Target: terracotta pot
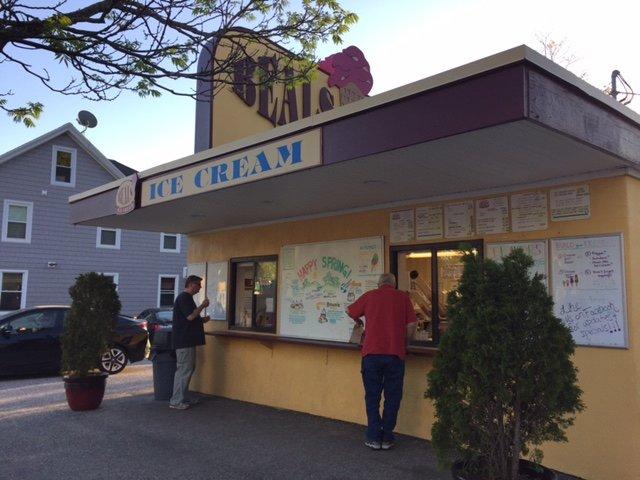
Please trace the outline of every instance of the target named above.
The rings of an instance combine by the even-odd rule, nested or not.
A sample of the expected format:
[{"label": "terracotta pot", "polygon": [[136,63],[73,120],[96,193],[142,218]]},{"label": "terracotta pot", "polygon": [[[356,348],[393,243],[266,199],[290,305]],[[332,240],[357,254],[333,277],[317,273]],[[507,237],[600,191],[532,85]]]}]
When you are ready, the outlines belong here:
[{"label": "terracotta pot", "polygon": [[68,403],[70,408],[75,411],[81,411],[97,409],[100,405],[104,396],[107,374],[102,373],[85,377],[64,377],[65,391]]},{"label": "terracotta pot", "polygon": [[[552,470],[545,467],[526,460],[521,459],[519,462],[519,472],[523,479],[532,480],[558,480],[557,474]],[[484,480],[481,476],[464,473],[464,461],[455,461],[451,468],[452,478],[455,480]],[[542,471],[539,471],[541,467]]]}]

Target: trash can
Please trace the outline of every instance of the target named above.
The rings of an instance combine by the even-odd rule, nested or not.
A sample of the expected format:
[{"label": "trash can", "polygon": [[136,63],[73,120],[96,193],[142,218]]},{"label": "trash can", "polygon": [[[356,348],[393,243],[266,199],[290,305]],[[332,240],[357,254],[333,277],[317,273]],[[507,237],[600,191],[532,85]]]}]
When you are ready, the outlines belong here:
[{"label": "trash can", "polygon": [[176,368],[176,358],[175,351],[172,347],[172,332],[170,328],[166,330],[159,330],[154,333],[153,343],[151,347],[151,360],[153,364],[153,374],[154,400],[166,401],[170,400],[173,390],[173,385]]}]

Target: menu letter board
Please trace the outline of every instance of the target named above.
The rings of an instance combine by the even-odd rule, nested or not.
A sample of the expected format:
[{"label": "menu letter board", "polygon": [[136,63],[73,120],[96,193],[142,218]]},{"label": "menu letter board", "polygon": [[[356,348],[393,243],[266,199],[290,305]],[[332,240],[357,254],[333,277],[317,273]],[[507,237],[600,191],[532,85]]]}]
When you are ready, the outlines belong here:
[{"label": "menu letter board", "polygon": [[626,317],[625,282],[623,268],[622,237],[618,235],[609,236],[578,238],[555,239],[551,241],[552,276],[555,313],[569,328],[577,345],[615,347],[624,348],[628,346]]},{"label": "menu letter board", "polygon": [[543,283],[548,287],[548,265],[547,244],[546,240],[540,240],[538,241],[502,243],[490,243],[486,245],[486,256],[487,258],[498,262],[517,248],[521,248],[524,252],[532,257],[534,261],[534,265],[530,268],[529,272],[531,275],[538,274],[542,275]]},{"label": "menu letter board", "polygon": [[281,293],[279,313],[280,335],[345,342],[349,341],[354,323],[346,314],[345,309],[365,292],[376,288],[379,277],[384,271],[383,237],[365,238],[331,242],[286,246],[282,248],[281,258],[292,259],[289,264],[281,262]]}]

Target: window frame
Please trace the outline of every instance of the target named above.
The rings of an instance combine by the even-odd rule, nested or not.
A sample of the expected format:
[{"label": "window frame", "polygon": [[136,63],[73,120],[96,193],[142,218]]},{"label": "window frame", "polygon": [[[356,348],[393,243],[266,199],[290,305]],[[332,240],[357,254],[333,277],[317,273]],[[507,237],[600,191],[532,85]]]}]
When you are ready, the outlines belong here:
[{"label": "window frame", "polygon": [[[174,284],[174,302],[179,292],[179,274],[159,274],[158,277],[157,300],[157,308],[168,308],[167,306],[163,307],[160,302],[161,298],[161,292],[162,278],[173,278],[175,283]],[[173,306],[173,302],[172,304],[171,306]]]},{"label": "window frame", "polygon": [[411,341],[408,345],[419,347],[438,347],[440,342],[440,321],[439,317],[440,307],[439,303],[438,266],[438,251],[447,250],[462,250],[461,246],[469,246],[476,249],[480,258],[484,258],[484,242],[482,239],[476,240],[453,241],[437,243],[418,244],[395,246],[390,246],[390,270],[398,279],[398,258],[399,254],[415,251],[430,251],[432,260],[431,269],[431,287],[432,293],[431,297],[432,311],[432,341]]},{"label": "window frame", "polygon": [[0,315],[12,312],[26,308],[27,289],[28,283],[28,270],[6,269],[0,269],[0,297],[2,293],[2,285],[3,277],[4,273],[21,273],[22,275],[21,295],[20,302],[20,307],[16,310],[0,310]]},{"label": "window frame", "polygon": [[[19,243],[31,244],[31,240],[33,219],[33,202],[8,199],[4,199],[3,205],[2,226],[2,242]],[[27,218],[25,235],[24,239],[8,237],[9,211],[11,206],[27,207]]]},{"label": "window frame", "polygon": [[[161,252],[170,253],[180,253],[181,247],[181,235],[179,234],[174,234],[161,232],[160,239],[160,250]],[[175,236],[176,238],[176,249],[168,249],[164,247],[164,240],[166,236]]]},{"label": "window frame", "polygon": [[116,287],[116,291],[118,291],[119,287],[119,273],[117,272],[98,272],[102,275],[105,276],[109,276],[113,278],[113,281]]},{"label": "window frame", "polygon": [[[96,248],[115,249],[119,250],[121,247],[121,228],[109,228],[97,227],[96,234]],[[104,244],[100,241],[102,240],[101,235],[102,231],[106,230],[111,231],[116,231],[116,241],[115,245]]]},{"label": "window frame", "polygon": [[[68,187],[72,188],[76,186],[77,149],[56,145],[52,146],[52,155],[51,178],[50,176],[51,185],[57,186]],[[71,169],[70,182],[63,182],[56,180],[57,156],[58,152],[65,152],[71,154]]]},{"label": "window frame", "polygon": [[[265,255],[267,256],[244,257],[229,259],[229,280],[227,286],[227,314],[228,330],[265,333],[277,333],[278,323],[278,299],[279,277],[279,259],[278,255]],[[249,263],[254,262],[254,282],[256,276],[258,263],[263,262],[276,262],[276,289],[274,299],[274,323],[273,327],[261,327],[257,326],[256,317],[256,296],[253,294],[252,305],[252,312],[251,327],[243,327],[235,325],[236,312],[235,311],[236,295],[237,265],[243,263]]]}]

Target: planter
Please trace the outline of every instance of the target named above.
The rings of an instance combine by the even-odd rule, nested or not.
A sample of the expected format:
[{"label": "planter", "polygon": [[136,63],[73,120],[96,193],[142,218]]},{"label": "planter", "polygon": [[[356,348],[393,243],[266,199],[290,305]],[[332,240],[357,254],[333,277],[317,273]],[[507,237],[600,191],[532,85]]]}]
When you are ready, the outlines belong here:
[{"label": "planter", "polygon": [[75,411],[83,411],[97,409],[100,405],[104,396],[107,374],[102,373],[85,377],[64,377],[65,391],[68,403],[70,408]]},{"label": "planter", "polygon": [[[542,466],[526,460],[521,459],[519,462],[519,480],[557,480],[558,476],[554,471]],[[486,480],[478,475],[464,473],[464,469],[465,463],[462,461],[455,461],[451,468],[452,478],[455,480]]]}]

